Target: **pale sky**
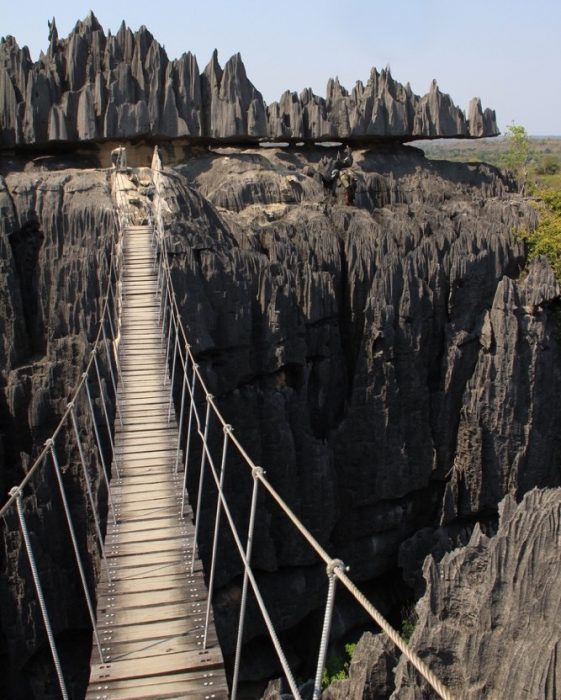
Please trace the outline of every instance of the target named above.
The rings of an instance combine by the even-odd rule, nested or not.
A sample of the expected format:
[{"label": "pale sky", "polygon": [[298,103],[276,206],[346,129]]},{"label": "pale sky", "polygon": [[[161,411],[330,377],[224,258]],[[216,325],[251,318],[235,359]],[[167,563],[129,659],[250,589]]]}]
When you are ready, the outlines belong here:
[{"label": "pale sky", "polygon": [[315,93],[324,96],[328,78],[337,76],[349,90],[359,78],[366,83],[372,66],[380,69],[390,64],[393,77],[404,84],[408,81],[417,95],[427,92],[433,77],[464,111],[471,97],[480,96],[484,107],[495,108],[501,131],[513,121],[534,135],[561,134],[561,0],[473,0],[458,2],[435,0],[284,0],[275,3],[264,0],[151,0],[87,0],[47,0],[0,0],[0,36],[12,34],[21,46],[29,46],[33,60],[48,46],[47,20],[55,16],[60,37],[66,37],[78,19],[83,19],[91,8],[106,31],[116,32],[123,18],[134,32],[144,23],[173,59],[189,50],[196,55],[201,71],[217,47],[222,66],[233,53],[241,52],[249,78],[269,103],[279,98],[285,89],[300,91],[311,86]]}]

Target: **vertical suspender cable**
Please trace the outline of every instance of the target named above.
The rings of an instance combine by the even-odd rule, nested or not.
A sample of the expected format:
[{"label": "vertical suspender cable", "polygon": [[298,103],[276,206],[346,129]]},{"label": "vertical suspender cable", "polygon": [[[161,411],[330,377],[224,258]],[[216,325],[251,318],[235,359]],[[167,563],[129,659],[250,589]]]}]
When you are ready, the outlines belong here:
[{"label": "vertical suspender cable", "polygon": [[198,497],[197,502],[195,522],[195,527],[193,543],[193,549],[191,567],[191,575],[194,572],[195,560],[197,549],[197,541],[200,522],[200,518],[205,470],[206,455],[206,451],[210,414],[210,408],[212,397],[211,395],[207,395],[207,404],[205,422],[204,433],[202,439],[202,449],[201,462],[199,476]]},{"label": "vertical suspender cable", "polygon": [[[237,637],[233,677],[232,684],[231,700],[236,700],[237,688],[238,684],[243,637],[248,588],[248,575],[246,567],[244,572]],[[259,467],[254,467],[253,474],[253,486],[247,540],[245,554],[247,565],[251,566],[251,561],[256,512],[258,489],[258,481],[255,470],[264,471]]]},{"label": "vertical suspender cable", "polygon": [[68,695],[51,625],[35,561],[21,500],[21,491],[19,487],[14,487],[10,492],[10,496],[16,496],[16,504],[20,525],[31,570],[34,584],[46,631],[51,652],[63,700],[68,700]]},{"label": "vertical suspender cable", "polygon": [[187,435],[185,448],[184,465],[183,485],[181,507],[181,517],[184,517],[185,501],[187,486],[188,465],[190,453],[190,446],[192,430],[192,424],[193,414],[196,409],[195,404],[195,394],[197,371],[198,366],[195,364],[193,368],[192,385],[189,390],[190,392],[190,397],[189,414]]},{"label": "vertical suspender cable", "polygon": [[171,412],[173,401],[173,393],[175,377],[176,363],[177,356],[178,352],[179,336],[179,330],[177,322],[175,319],[175,313],[174,315],[175,335],[174,352],[173,354],[172,371],[170,383],[170,395],[168,409],[168,416],[167,420],[169,425],[171,418]]},{"label": "vertical suspender cable", "polygon": [[[79,433],[78,423],[77,423],[73,401],[70,405],[70,410],[72,422],[76,438],[85,483],[88,496],[92,510],[93,517],[101,554],[107,570],[108,577],[110,578],[109,573],[109,568],[106,557],[103,538],[97,512],[96,504],[94,499],[89,475]],[[55,460],[54,448],[51,448]]]},{"label": "vertical suspender cable", "polygon": [[181,436],[183,427],[186,387],[188,382],[189,349],[187,344],[183,372],[182,387],[180,407],[180,415],[178,429],[178,437],[176,453],[175,468],[175,473],[178,473],[179,469],[179,464],[181,440]]},{"label": "vertical suspender cable", "polygon": [[70,512],[62,479],[60,467],[56,455],[54,446],[54,442],[51,438],[46,444],[50,447],[53,468],[57,481],[70,535],[83,589],[90,618],[92,625],[94,638],[97,645],[102,664],[104,662],[103,653],[98,634],[95,614],[87,582],[81,559],[78,544]]},{"label": "vertical suspender cable", "polygon": [[222,456],[220,471],[220,477],[217,496],[215,524],[212,550],[211,565],[207,594],[207,600],[204,635],[203,642],[203,650],[205,650],[207,645],[209,620],[210,620],[210,610],[213,593],[219,530],[220,526],[221,504],[220,494],[223,493],[223,487],[225,475],[226,458],[229,435],[233,429],[229,424],[223,427],[224,433]]},{"label": "vertical suspender cable", "polygon": [[116,465],[117,463],[117,456],[115,452],[113,438],[111,430],[111,424],[107,410],[103,389],[103,386],[96,353],[96,348],[93,355],[95,369],[98,381],[103,412],[106,420],[106,424],[109,441],[111,446],[111,451]]},{"label": "vertical suspender cable", "polygon": [[326,572],[328,577],[328,588],[326,606],[318,656],[318,661],[313,692],[313,700],[319,700],[321,693],[321,685],[328,645],[335,597],[336,578],[334,574],[334,569],[337,568],[344,570],[344,563],[339,560],[335,560],[327,566]]},{"label": "vertical suspender cable", "polygon": [[[102,445],[95,417],[93,402],[89,388],[88,381],[88,377],[87,373],[83,373],[84,384],[86,391],[90,413],[98,450],[100,457],[105,481],[108,494],[108,499],[113,515],[114,524],[116,524],[116,520],[115,507],[112,498],[110,486],[110,480],[103,452]],[[117,463],[115,462],[118,480],[119,479],[119,475]]]}]

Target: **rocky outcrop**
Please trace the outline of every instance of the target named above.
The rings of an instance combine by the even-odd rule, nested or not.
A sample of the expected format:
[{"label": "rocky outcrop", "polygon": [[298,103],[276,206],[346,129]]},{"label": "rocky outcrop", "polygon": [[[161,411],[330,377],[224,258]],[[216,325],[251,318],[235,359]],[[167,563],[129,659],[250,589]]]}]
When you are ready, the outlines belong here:
[{"label": "rocky outcrop", "polygon": [[46,144],[50,142],[96,141],[105,139],[170,138],[184,137],[194,142],[211,143],[218,141],[243,142],[272,141],[309,142],[338,140],[359,143],[384,140],[404,141],[438,137],[473,137],[492,136],[498,133],[494,111],[484,110],[476,97],[469,105],[467,117],[433,81],[429,93],[421,97],[394,80],[388,68],[379,72],[373,69],[366,85],[359,81],[350,93],[336,80],[329,80],[326,99],[307,89],[300,94],[285,92],[279,101],[267,106],[261,94],[250,82],[239,54],[233,55],[222,68],[215,53],[201,74],[195,57],[190,52],[170,62],[164,49],[144,26],[134,33],[123,23],[116,35],[106,34],[91,12],[84,21],[79,21],[67,39],[59,39],[55,21],[50,23],[49,48],[35,64],[31,62],[27,48],[20,49],[12,36],[0,42],[0,147]]},{"label": "rocky outcrop", "polygon": [[[428,550],[446,551],[457,538],[468,539],[476,522],[496,523],[498,502],[510,492],[518,500],[535,485],[559,485],[560,407],[555,399],[561,387],[558,329],[559,289],[544,258],[527,267],[525,245],[516,232],[535,225],[535,212],[509,179],[490,166],[426,161],[419,149],[394,145],[355,152],[356,207],[348,207],[325,192],[318,174],[326,149],[223,149],[201,152],[164,178],[164,217],[175,289],[193,349],[213,395],[241,443],[284,498],[323,545],[351,567],[351,575],[386,614],[396,614],[404,600],[396,581],[407,550],[413,577]],[[105,175],[94,171],[46,173],[36,169],[5,176],[2,194],[4,260],[2,330],[5,369],[2,373],[4,488],[16,483],[35,446],[47,437],[75,377],[94,323],[113,221]],[[290,660],[305,678],[315,655],[325,599],[326,571],[279,512],[263,495],[259,502],[253,559],[257,580]],[[23,624],[23,611],[35,608],[18,539],[4,538],[2,605],[2,654],[18,678],[41,678],[40,623]],[[214,613],[224,653],[232,657],[242,570],[226,530],[220,534]],[[249,602],[242,675],[247,681],[274,675],[279,670],[255,605]],[[228,457],[225,486],[233,516],[245,533],[252,478],[233,451]],[[43,555],[49,597],[55,589],[74,590],[76,575],[64,557],[65,545],[56,541]],[[66,652],[88,626],[79,595],[55,622]],[[333,638],[365,624],[358,608],[338,591]],[[210,487],[203,495],[200,553],[208,563],[216,497]],[[110,40],[133,65],[150,51],[151,42],[137,43],[126,30]],[[34,525],[40,542],[45,533],[64,532],[57,507],[43,506]],[[198,453],[194,449],[188,482],[192,503],[196,501]],[[84,500],[75,460],[69,458],[76,505]],[[219,426],[210,425],[211,451],[219,455],[223,437]],[[387,665],[364,668],[364,679],[387,675]],[[186,60],[182,91],[199,99],[187,76],[190,60]],[[38,490],[52,501],[55,485],[45,480]],[[223,79],[217,65],[207,73],[209,85]],[[95,551],[84,522],[82,539]],[[155,118],[146,102],[146,120]],[[193,111],[182,118],[196,122]]]},{"label": "rocky outcrop", "polygon": [[349,679],[333,681],[321,696],[321,700],[388,700],[394,688],[394,681],[393,672],[398,660],[398,653],[392,642],[386,637],[380,634],[375,635],[367,631],[359,640],[353,653],[349,668]]},{"label": "rocky outcrop", "polygon": [[[496,520],[497,503],[511,491],[519,498],[534,485],[559,485],[559,406],[548,396],[561,382],[556,324],[559,289],[544,258],[536,260],[522,276],[526,250],[516,231],[535,224],[535,210],[511,190],[511,183],[490,166],[427,162],[418,150],[405,147],[355,153],[354,173],[358,181],[356,208],[331,201],[314,175],[323,154],[319,151],[239,151],[228,149],[191,159],[179,169],[186,178],[166,178],[167,221],[175,287],[195,353],[222,410],[252,458],[265,467],[273,484],[326,548],[350,566],[355,581],[375,581],[396,571],[400,547],[422,529],[427,538],[409,543],[411,559],[421,563],[440,527],[443,552],[459,537],[468,538],[475,522]],[[272,504],[261,503],[253,560],[279,630],[301,625],[302,640],[313,634],[314,612],[324,599],[325,571]],[[240,568],[224,534],[216,614],[225,653],[231,654]],[[233,455],[227,483],[235,516],[243,523],[252,481]],[[268,664],[258,612],[252,609],[246,633],[264,668]],[[214,495],[208,493],[203,502],[203,517],[212,520]],[[358,622],[344,611],[338,621],[341,632]],[[285,639],[295,657],[301,653],[293,633]],[[200,552],[208,557],[210,543],[203,532]],[[190,494],[196,494],[196,470],[191,473]]]},{"label": "rocky outcrop", "polygon": [[[537,698],[553,700],[559,696],[561,621],[561,603],[557,583],[561,574],[559,547],[561,532],[561,489],[529,492],[518,506],[510,494],[500,505],[500,525],[496,536],[488,539],[476,525],[468,545],[445,556],[438,565],[430,558],[425,562],[426,593],[417,606],[419,619],[411,644],[457,697],[473,700],[510,697],[523,700]],[[400,700],[423,700],[437,696],[421,683],[417,674],[403,660],[397,665],[395,690],[391,697]]]},{"label": "rocky outcrop", "polygon": [[[91,342],[95,339],[115,227],[107,173],[90,170],[49,173],[35,167],[18,171],[16,162],[12,171],[0,178],[0,254],[2,259],[0,329],[0,498],[3,505],[9,489],[21,481],[45,442],[51,435],[84,368]],[[24,490],[24,502],[45,596],[70,692],[79,698],[87,681],[91,629],[50,459],[46,460]],[[2,519],[0,533],[0,663],[3,669],[0,685],[0,696],[18,699],[58,697],[43,626],[14,508]],[[65,426],[58,435],[55,443],[85,567],[92,589],[99,564],[94,529],[72,426]],[[84,451],[87,457],[94,494],[102,517],[106,510],[106,499],[85,396],[80,396],[76,408]],[[99,365],[105,381],[109,375],[102,354]],[[95,381],[90,382],[95,402],[100,401]]]}]

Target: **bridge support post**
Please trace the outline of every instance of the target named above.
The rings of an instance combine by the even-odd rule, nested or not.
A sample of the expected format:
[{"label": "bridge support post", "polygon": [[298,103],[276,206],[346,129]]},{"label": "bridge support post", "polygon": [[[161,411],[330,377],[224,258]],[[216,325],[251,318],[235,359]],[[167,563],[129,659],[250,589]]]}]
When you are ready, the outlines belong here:
[{"label": "bridge support post", "polygon": [[42,615],[55,668],[63,700],[68,700],[68,694],[62,670],[46,605],[43,592],[38,573],[27,527],[21,497],[21,488],[15,487],[10,490],[10,496],[16,496],[16,505],[17,511],[26,551],[32,574],[35,589]]}]

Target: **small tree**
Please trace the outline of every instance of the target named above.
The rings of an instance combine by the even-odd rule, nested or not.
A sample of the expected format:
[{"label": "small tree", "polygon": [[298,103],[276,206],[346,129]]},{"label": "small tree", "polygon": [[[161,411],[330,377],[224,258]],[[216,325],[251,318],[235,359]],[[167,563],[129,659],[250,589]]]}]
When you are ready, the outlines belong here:
[{"label": "small tree", "polygon": [[528,135],[526,130],[522,125],[518,125],[513,122],[507,127],[506,140],[507,138],[507,151],[505,157],[505,165],[514,171],[522,184],[522,188],[524,188],[528,173],[528,166],[530,159],[530,144]]}]

